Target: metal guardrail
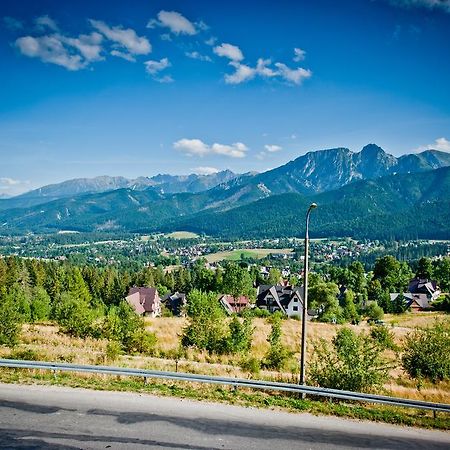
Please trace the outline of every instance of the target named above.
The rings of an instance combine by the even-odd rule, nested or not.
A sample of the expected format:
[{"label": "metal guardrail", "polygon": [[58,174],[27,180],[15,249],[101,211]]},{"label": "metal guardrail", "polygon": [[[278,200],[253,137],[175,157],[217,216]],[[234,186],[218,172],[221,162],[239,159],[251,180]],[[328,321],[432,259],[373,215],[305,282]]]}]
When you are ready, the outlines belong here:
[{"label": "metal guardrail", "polygon": [[387,404],[397,406],[444,412],[450,413],[450,404],[435,403],[401,398],[347,391],[293,384],[246,379],[212,376],[177,372],[159,371],[119,367],[46,362],[5,359],[0,359],[0,367],[27,369],[36,369],[56,371],[78,372],[149,378],[155,378],[191,382],[196,382],[214,384],[219,384],[256,389],[300,393],[331,398],[364,402]]}]

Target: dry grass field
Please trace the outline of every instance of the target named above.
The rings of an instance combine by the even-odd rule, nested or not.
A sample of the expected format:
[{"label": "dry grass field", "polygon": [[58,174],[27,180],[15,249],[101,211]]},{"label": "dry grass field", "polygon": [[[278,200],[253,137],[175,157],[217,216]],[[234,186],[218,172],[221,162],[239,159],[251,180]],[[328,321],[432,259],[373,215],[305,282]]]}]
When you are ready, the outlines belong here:
[{"label": "dry grass field", "polygon": [[[186,372],[237,377],[250,377],[249,373],[241,369],[239,364],[242,357],[225,355],[210,355],[206,352],[190,349],[178,362],[174,361],[179,347],[180,336],[187,319],[181,318],[163,318],[146,319],[146,328],[157,335],[158,341],[154,356],[141,356],[123,355],[113,362],[107,360],[106,355],[107,340],[73,338],[60,333],[57,326],[48,324],[24,325],[21,338],[21,344],[14,349],[0,347],[0,357],[17,357],[25,359],[30,358],[51,361],[63,361],[84,364],[110,364],[159,370],[177,370]],[[417,382],[409,378],[399,367],[391,371],[391,381],[385,385],[386,392],[393,395],[424,400],[450,403],[450,382],[442,382],[435,385],[424,381],[418,390]],[[299,356],[301,321],[285,320],[282,325],[284,343],[294,355],[283,374],[262,370],[258,377],[277,379],[275,380],[296,382]],[[450,316],[434,313],[421,313],[384,317],[387,323],[395,322],[398,326],[388,325],[395,335],[395,342],[400,345],[406,333],[418,325],[424,326],[433,322],[437,318],[450,321]],[[270,331],[270,326],[265,319],[257,318],[254,322],[254,331],[251,355],[261,360],[268,348],[267,338]],[[321,323],[310,323],[308,327],[308,357],[313,351],[312,341],[321,338],[330,341],[341,326]],[[346,325],[358,332],[368,332],[370,328],[365,322],[358,326]],[[395,357],[394,353],[390,352],[390,357]]]}]

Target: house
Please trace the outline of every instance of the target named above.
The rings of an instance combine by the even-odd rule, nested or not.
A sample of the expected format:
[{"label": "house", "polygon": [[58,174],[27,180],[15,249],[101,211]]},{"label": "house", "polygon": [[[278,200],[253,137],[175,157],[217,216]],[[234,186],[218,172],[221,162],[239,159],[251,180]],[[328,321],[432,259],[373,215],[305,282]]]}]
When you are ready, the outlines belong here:
[{"label": "house", "polygon": [[177,292],[173,293],[168,293],[163,297],[162,302],[166,307],[167,309],[171,311],[174,316],[184,316],[185,314],[184,308],[186,305],[186,294]]},{"label": "house", "polygon": [[244,296],[234,297],[228,294],[224,294],[219,297],[219,301],[220,303],[228,314],[239,313],[245,309],[249,307],[250,303],[248,298]]},{"label": "house", "polygon": [[128,296],[125,297],[126,301],[130,304],[137,314],[146,316],[155,317],[160,316],[161,312],[161,300],[159,296],[158,292],[156,288],[141,287],[131,287],[129,290]]},{"label": "house", "polygon": [[403,294],[397,293],[393,293],[389,294],[391,302],[398,301],[398,296],[402,295],[404,304],[406,309],[410,309],[413,312],[422,311],[427,310],[431,308],[431,300],[429,299],[427,294],[423,293],[416,293],[414,294],[409,292]]},{"label": "house", "polygon": [[436,299],[440,296],[441,292],[435,280],[422,279],[417,277],[411,280],[408,287],[408,291],[413,294],[425,294],[430,301],[432,301]]},{"label": "house", "polygon": [[290,286],[276,285],[260,285],[257,289],[257,294],[256,307],[267,310],[272,313],[278,311],[280,311],[290,317],[296,316],[298,317],[302,317],[303,300],[303,288]]}]

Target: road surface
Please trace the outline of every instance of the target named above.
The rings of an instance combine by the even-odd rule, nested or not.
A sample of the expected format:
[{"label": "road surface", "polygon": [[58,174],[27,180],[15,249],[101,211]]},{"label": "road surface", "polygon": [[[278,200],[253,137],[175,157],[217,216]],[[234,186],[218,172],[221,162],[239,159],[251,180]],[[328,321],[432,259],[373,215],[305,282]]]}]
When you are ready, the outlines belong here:
[{"label": "road surface", "polygon": [[55,387],[0,384],[0,448],[43,449],[209,449],[283,450],[296,449],[369,449],[450,449],[450,433],[401,427],[369,422],[361,422],[331,417],[317,417],[307,414],[295,414],[218,404],[198,402],[131,393],[96,391]]}]

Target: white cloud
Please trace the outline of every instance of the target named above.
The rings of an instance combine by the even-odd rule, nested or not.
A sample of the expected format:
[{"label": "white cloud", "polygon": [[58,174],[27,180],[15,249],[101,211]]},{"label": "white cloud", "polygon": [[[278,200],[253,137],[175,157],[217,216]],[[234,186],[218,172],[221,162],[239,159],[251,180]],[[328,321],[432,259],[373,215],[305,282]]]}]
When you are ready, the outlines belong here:
[{"label": "white cloud", "polygon": [[210,175],[215,174],[219,172],[219,169],[213,167],[209,167],[202,166],[191,169],[196,173],[200,175]]},{"label": "white cloud", "polygon": [[82,34],[77,37],[79,38],[71,38],[63,36],[59,36],[61,42],[68,44],[68,45],[76,48],[87,61],[97,61],[103,59],[101,56],[102,47],[101,44],[103,39],[102,35],[96,32],[92,32],[91,34],[87,35]]},{"label": "white cloud", "polygon": [[191,52],[185,52],[185,55],[190,58],[195,59],[202,61],[205,61],[210,62],[213,60],[207,55],[203,55],[201,54],[197,51],[193,51]]},{"label": "white cloud", "polygon": [[406,8],[415,8],[440,9],[450,14],[450,0],[387,0],[391,5]]},{"label": "white cloud", "polygon": [[117,50],[113,50],[109,53],[113,56],[119,57],[130,62],[136,62],[136,60],[134,56],[129,53],[124,52]]},{"label": "white cloud", "polygon": [[450,141],[443,137],[442,137],[435,140],[434,143],[423,146],[420,147],[415,150],[419,152],[426,150],[438,150],[448,152],[450,152]]},{"label": "white cloud", "polygon": [[150,60],[143,63],[145,64],[146,70],[149,74],[154,75],[163,70],[171,66],[171,64],[168,58],[163,58],[159,61],[154,60]]},{"label": "white cloud", "polygon": [[211,152],[211,150],[209,146],[199,139],[188,139],[184,138],[179,140],[172,145],[177,150],[178,150],[191,156],[203,156]]},{"label": "white cloud", "polygon": [[277,72],[267,66],[271,65],[271,60],[269,59],[265,59],[259,58],[257,62],[256,71],[257,74],[263,77],[267,77],[269,78],[274,77],[278,75]]},{"label": "white cloud", "polygon": [[226,145],[215,143],[212,145],[211,149],[213,153],[229,156],[235,158],[241,158],[245,157],[245,154],[248,149],[245,144],[241,143],[242,142],[238,142],[231,145]]},{"label": "white cloud", "polygon": [[[177,12],[173,11],[166,11],[162,10],[157,14],[158,20],[154,19],[150,20],[147,25],[148,28],[154,28],[155,26],[159,26],[169,28],[172,33],[177,34],[194,35],[198,32],[194,24],[181,14]],[[201,21],[201,27],[207,25],[202,22]]]},{"label": "white cloud", "polygon": [[304,79],[310,78],[312,76],[312,72],[309,70],[301,68],[293,69],[289,68],[289,67],[282,63],[275,63],[275,65],[279,70],[279,75],[288,82],[293,84],[300,85]]},{"label": "white cloud", "polygon": [[205,40],[205,44],[210,46],[214,46],[217,41],[217,38],[212,36],[212,37],[208,38],[210,39]]},{"label": "white cloud", "polygon": [[202,157],[209,154],[215,154],[227,156],[234,158],[241,158],[245,157],[248,150],[247,146],[240,142],[234,143],[230,145],[215,143],[211,146],[198,139],[188,139],[184,138],[174,143],[172,147],[190,156],[198,156]]},{"label": "white cloud", "polygon": [[219,56],[228,58],[233,61],[237,62],[243,60],[244,57],[240,48],[234,45],[226,43],[222,43],[220,46],[216,46],[213,50],[215,54]]},{"label": "white cloud", "polygon": [[152,50],[152,46],[146,37],[138,36],[134,30],[129,28],[125,30],[121,25],[110,27],[105,22],[91,19],[89,21],[92,26],[105,36],[105,37],[119,46],[127,49],[130,54],[141,55],[149,54]]},{"label": "white cloud", "polygon": [[266,145],[263,147],[267,150],[266,151],[273,153],[273,152],[277,152],[282,150],[282,147],[277,145]]},{"label": "white cloud", "polygon": [[47,15],[43,15],[43,16],[38,17],[35,19],[35,23],[39,30],[46,30],[47,28],[53,31],[59,31],[59,29],[55,21],[52,19]]},{"label": "white cloud", "polygon": [[56,35],[51,36],[45,36],[37,37],[27,36],[18,38],[15,42],[16,46],[25,56],[39,58],[41,61],[51,63],[62,66],[71,71],[76,71],[86,67],[87,62],[83,60],[80,54],[71,54],[67,48],[63,44],[61,38]]},{"label": "white cloud", "polygon": [[159,75],[160,72],[172,66],[168,58],[163,58],[159,61],[155,60],[149,60],[144,63],[146,71],[151,75],[154,80],[163,83],[170,83],[174,81],[170,75],[165,75],[161,77]]},{"label": "white cloud", "polygon": [[298,62],[299,62],[305,59],[306,51],[302,49],[298,48],[294,48],[294,54],[293,61]]},{"label": "white cloud", "polygon": [[253,78],[256,74],[256,70],[248,66],[232,60],[229,64],[235,68],[235,72],[231,74],[225,74],[225,82],[228,84],[239,84],[247,81]]},{"label": "white cloud", "polygon": [[19,180],[8,177],[0,177],[0,194],[7,197],[21,194],[29,189],[30,181],[25,181]]},{"label": "white cloud", "polygon": [[6,177],[2,177],[1,179],[0,177],[0,184],[4,186],[12,186],[17,185],[23,183],[19,180],[17,180],[10,178]]}]

